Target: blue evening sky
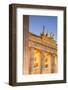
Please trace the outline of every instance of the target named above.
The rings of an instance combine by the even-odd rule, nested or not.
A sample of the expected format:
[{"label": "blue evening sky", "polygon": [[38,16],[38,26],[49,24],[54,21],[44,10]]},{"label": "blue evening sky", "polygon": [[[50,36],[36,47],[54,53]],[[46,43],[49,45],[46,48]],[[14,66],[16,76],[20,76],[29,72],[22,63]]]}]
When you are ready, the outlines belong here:
[{"label": "blue evening sky", "polygon": [[32,32],[33,34],[40,35],[40,34],[43,30],[43,24],[45,27],[45,32],[48,32],[46,31],[51,32],[55,35],[54,36],[55,40],[57,40],[57,16],[29,16],[29,32]]}]

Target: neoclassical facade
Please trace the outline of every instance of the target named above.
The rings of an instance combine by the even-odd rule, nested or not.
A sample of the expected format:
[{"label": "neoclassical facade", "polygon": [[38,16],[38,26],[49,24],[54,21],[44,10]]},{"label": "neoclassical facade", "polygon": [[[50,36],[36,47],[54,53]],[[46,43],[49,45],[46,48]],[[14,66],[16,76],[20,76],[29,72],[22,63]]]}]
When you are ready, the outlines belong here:
[{"label": "neoclassical facade", "polygon": [[30,32],[29,32],[28,36],[28,40],[26,39],[27,42],[29,42],[25,44],[25,49],[26,51],[24,53],[24,65],[23,69],[24,67],[23,72],[25,74],[44,74],[53,73],[57,73],[58,72],[58,68],[57,65],[58,67],[57,63],[58,65],[57,52],[57,46],[56,42],[53,37],[53,34],[51,33],[44,33],[44,31],[38,36],[36,35]]}]

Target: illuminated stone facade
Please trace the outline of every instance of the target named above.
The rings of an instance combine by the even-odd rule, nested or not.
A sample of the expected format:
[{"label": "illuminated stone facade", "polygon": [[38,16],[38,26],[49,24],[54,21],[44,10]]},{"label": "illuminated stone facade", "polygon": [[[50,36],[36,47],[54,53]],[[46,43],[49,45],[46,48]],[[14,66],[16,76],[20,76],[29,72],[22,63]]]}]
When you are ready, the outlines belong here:
[{"label": "illuminated stone facade", "polygon": [[29,34],[28,38],[29,36],[28,41],[28,55],[25,57],[27,58],[25,63],[23,64],[25,64],[24,67],[24,74],[44,74],[48,73],[46,74],[51,73],[57,73],[58,70],[56,69],[58,69],[57,64],[58,63],[57,58],[57,46],[56,42],[53,37],[53,35],[49,33],[45,33],[43,32],[38,36],[29,32]]},{"label": "illuminated stone facade", "polygon": [[46,33],[44,32],[45,28],[43,25],[43,32],[38,36],[30,32],[29,31],[29,16],[27,15],[22,16],[24,17],[23,20],[23,28],[24,32],[23,33],[24,37],[23,39],[24,43],[23,41],[24,44],[23,49],[24,47],[23,58],[23,74],[44,74],[53,73],[57,73],[58,71],[58,65],[57,50],[57,45],[55,40],[54,39],[54,35],[51,33],[46,32],[48,33]]}]

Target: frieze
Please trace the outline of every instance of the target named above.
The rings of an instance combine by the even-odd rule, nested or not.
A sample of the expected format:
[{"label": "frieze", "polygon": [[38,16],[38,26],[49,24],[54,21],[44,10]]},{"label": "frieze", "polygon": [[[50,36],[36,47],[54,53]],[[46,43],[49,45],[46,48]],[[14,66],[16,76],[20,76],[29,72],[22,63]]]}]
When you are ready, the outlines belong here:
[{"label": "frieze", "polygon": [[41,44],[41,43],[48,46],[53,46],[51,47],[57,48],[56,42],[53,40],[54,41],[50,40],[43,40],[39,38],[32,36],[29,37],[29,42],[30,40]]},{"label": "frieze", "polygon": [[44,46],[40,44],[30,41],[29,42],[29,47],[32,47],[37,48],[41,50],[53,53],[56,53],[58,51],[56,49],[46,46]]}]

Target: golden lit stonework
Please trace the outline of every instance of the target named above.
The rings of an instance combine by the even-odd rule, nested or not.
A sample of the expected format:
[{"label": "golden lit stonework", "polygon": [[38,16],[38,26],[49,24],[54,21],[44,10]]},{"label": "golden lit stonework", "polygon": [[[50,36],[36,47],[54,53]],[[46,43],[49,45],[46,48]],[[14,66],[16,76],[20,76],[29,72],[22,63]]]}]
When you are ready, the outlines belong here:
[{"label": "golden lit stonework", "polygon": [[57,73],[57,46],[56,42],[53,37],[54,35],[51,33],[44,33],[44,31],[38,36],[30,32],[29,33],[29,46],[28,44],[29,52],[29,56],[27,57],[28,59],[28,61],[25,61],[29,64],[28,67],[26,65],[26,70],[24,74],[44,74],[53,73]]}]

